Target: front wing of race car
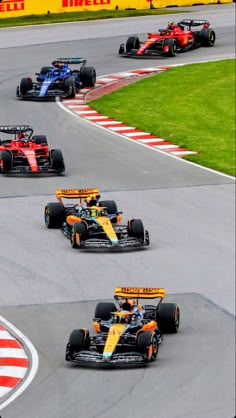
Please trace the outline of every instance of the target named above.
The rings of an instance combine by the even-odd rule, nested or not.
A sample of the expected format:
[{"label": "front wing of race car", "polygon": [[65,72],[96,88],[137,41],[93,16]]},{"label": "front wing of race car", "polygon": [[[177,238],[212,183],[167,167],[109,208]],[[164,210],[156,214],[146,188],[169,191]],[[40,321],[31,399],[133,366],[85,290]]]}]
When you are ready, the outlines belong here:
[{"label": "front wing of race car", "polygon": [[39,99],[52,98],[65,96],[66,98],[66,94],[65,91],[58,88],[49,88],[46,92],[42,94],[40,88],[34,88],[28,91],[23,95],[20,94],[19,88],[17,88],[17,91],[16,96],[20,98],[27,99],[27,98],[30,99],[35,98]]},{"label": "front wing of race car", "polygon": [[82,364],[93,364],[102,366],[107,367],[117,365],[141,365],[147,363],[148,359],[145,355],[138,352],[129,352],[113,354],[111,357],[106,357],[96,351],[83,350],[79,352],[72,355],[66,355],[66,360],[69,361]]},{"label": "front wing of race car", "polygon": [[107,239],[103,239],[89,238],[83,241],[81,241],[80,248],[107,248],[111,249],[126,248],[131,248],[147,246],[149,245],[149,236],[147,230],[146,232],[144,241],[134,237],[122,238],[118,240],[115,242],[112,241]]}]

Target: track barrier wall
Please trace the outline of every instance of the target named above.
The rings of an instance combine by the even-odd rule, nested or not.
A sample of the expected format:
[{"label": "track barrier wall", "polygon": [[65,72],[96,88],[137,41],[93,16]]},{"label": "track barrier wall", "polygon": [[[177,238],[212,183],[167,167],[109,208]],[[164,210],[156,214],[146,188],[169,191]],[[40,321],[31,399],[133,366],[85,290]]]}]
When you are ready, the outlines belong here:
[{"label": "track barrier wall", "polygon": [[170,7],[177,6],[188,6],[204,4],[230,3],[234,0],[157,0],[0,0],[0,18],[15,17],[30,15],[42,15],[52,13],[60,13],[80,11],[118,10],[133,9],[149,9]]}]

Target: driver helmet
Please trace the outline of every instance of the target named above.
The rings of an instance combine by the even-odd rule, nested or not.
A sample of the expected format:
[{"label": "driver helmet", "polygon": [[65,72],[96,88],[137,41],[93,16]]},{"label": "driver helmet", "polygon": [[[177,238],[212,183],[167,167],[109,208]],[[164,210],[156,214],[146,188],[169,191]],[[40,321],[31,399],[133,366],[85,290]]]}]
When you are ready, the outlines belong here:
[{"label": "driver helmet", "polygon": [[53,64],[55,68],[61,69],[63,66],[64,65],[60,62],[54,62],[54,64]]},{"label": "driver helmet", "polygon": [[97,209],[93,207],[90,209],[90,213],[91,217],[95,217],[93,218],[97,217]]},{"label": "driver helmet", "polygon": [[19,132],[19,134],[17,136],[17,140],[21,140],[25,138],[26,136],[23,132]]},{"label": "driver helmet", "polygon": [[169,29],[173,29],[176,25],[177,24],[173,21],[169,21],[167,26]]}]

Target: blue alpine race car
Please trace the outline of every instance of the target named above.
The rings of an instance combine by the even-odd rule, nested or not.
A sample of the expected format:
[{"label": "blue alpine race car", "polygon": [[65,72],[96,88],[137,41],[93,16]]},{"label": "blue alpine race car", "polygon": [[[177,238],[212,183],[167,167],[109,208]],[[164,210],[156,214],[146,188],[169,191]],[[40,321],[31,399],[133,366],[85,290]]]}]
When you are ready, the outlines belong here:
[{"label": "blue alpine race car", "polygon": [[[16,96],[23,99],[32,98],[51,98],[55,97],[70,98],[74,98],[78,90],[84,87],[94,87],[96,82],[96,72],[94,67],[90,66],[86,66],[86,59],[80,58],[59,58],[52,61],[52,66],[42,67],[39,73],[36,73],[36,81],[33,81],[32,78],[22,78],[19,86],[17,86],[16,92]],[[81,64],[80,69],[72,69],[68,64]]]}]

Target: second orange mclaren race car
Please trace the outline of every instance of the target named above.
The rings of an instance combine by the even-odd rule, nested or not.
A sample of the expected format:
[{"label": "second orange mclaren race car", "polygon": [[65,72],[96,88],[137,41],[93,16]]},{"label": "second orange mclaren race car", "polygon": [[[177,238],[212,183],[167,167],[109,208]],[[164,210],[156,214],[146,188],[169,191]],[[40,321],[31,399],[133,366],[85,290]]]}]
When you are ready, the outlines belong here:
[{"label": "second orange mclaren race car", "polygon": [[[127,224],[121,224],[122,217],[122,213],[117,210],[116,202],[111,200],[99,201],[100,195],[98,189],[67,189],[65,190],[57,190],[56,195],[58,202],[47,203],[44,213],[46,228],[61,228],[63,232],[70,240],[72,248],[83,249],[94,249],[105,248],[109,249],[138,248],[149,245],[149,233],[144,228],[142,221],[139,219],[133,219],[128,220]],[[63,199],[70,199],[71,203],[63,204]]]}]

